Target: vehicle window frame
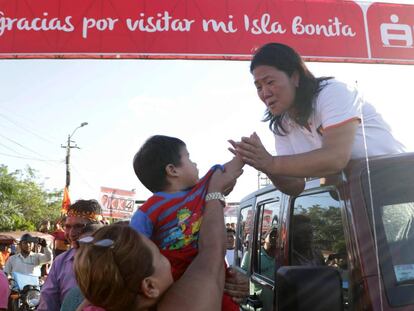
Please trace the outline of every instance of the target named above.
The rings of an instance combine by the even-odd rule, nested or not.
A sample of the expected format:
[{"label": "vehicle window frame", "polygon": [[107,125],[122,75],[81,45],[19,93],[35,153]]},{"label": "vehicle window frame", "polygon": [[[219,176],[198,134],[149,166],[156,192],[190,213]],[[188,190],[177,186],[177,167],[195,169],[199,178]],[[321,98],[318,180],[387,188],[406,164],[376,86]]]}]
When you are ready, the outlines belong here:
[{"label": "vehicle window frame", "polygon": [[[262,238],[262,229],[263,221],[259,224],[260,221],[263,220],[262,214],[264,213],[264,206],[273,203],[279,203],[279,209],[278,213],[279,221],[278,230],[280,231],[282,212],[282,204],[281,195],[275,196],[277,197],[268,198],[257,203],[255,209],[255,229],[253,234],[252,245],[252,254],[250,258],[251,276],[252,281],[264,286],[271,288],[273,290],[275,285],[276,265],[277,256],[275,259],[275,263],[274,280],[270,279],[262,274],[259,273],[258,264],[258,259],[260,256],[261,243],[260,242]],[[260,233],[260,239],[258,238]],[[281,265],[279,262],[279,268]],[[278,235],[278,240],[280,237]]]},{"label": "vehicle window frame", "polygon": [[[250,266],[251,266],[250,260],[251,262],[251,255],[247,264],[247,271],[241,267],[242,263],[243,257],[245,253],[240,254],[241,249],[242,250],[245,239],[241,237],[242,232],[240,231],[244,228],[241,223],[241,218],[240,216],[244,210],[247,210],[247,216],[250,209],[252,211],[252,215],[251,224],[254,232],[254,204],[250,203],[245,204],[247,205],[240,206],[237,216],[236,239],[236,247],[235,266],[239,271],[250,276],[251,272]],[[247,252],[251,251],[252,245],[252,238],[253,232],[251,232],[249,239],[249,245],[245,251]],[[246,220],[247,222],[247,217]]]},{"label": "vehicle window frame", "polygon": [[[362,187],[363,198],[367,207],[367,212],[369,217],[370,230],[373,236],[377,236],[377,241],[379,264],[386,295],[391,306],[396,307],[414,304],[414,284],[398,284],[393,265],[391,251],[386,238],[384,225],[382,221],[381,211],[384,206],[389,205],[389,198],[382,192],[383,186],[390,182],[384,178],[388,178],[395,181],[392,175],[397,176],[399,181],[404,180],[404,176],[413,172],[413,169],[409,170],[406,166],[411,167],[412,162],[403,162],[401,163],[394,163],[385,167],[385,165],[376,167],[377,166],[371,165],[370,170],[364,169],[360,175]],[[372,190],[372,209],[371,206],[371,198],[370,185]],[[404,184],[408,186],[409,182]]]},{"label": "vehicle window frame", "polygon": [[[289,209],[288,230],[289,234],[288,239],[289,242],[288,263],[292,267],[292,261],[293,243],[292,224],[294,212],[297,208],[295,207],[296,201],[299,198],[309,197],[318,194],[327,194],[331,197],[333,201],[337,202],[337,208],[339,208],[341,223],[343,231],[343,236],[346,248],[345,253],[347,257],[351,251],[348,239],[347,232],[349,232],[347,220],[346,209],[345,203],[342,198],[340,190],[335,186],[330,186],[320,187],[308,190],[299,195],[295,197],[291,197],[289,204]],[[345,290],[346,288],[346,301],[344,301],[344,305],[347,309],[350,308],[349,303],[353,304],[352,303],[352,284],[350,272],[349,261],[346,271],[348,278],[346,283],[348,287],[342,289]],[[325,257],[324,258],[325,264],[323,265],[327,267]],[[333,196],[333,192],[335,193],[335,197]]]}]

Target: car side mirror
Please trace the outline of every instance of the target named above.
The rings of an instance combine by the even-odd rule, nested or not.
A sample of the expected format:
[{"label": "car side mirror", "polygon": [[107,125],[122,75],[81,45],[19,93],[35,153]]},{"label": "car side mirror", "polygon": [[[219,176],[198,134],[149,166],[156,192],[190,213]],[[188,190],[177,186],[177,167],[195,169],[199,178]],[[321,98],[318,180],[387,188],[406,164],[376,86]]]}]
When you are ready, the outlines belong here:
[{"label": "car side mirror", "polygon": [[343,311],[343,301],[341,277],[338,271],[332,267],[316,266],[284,266],[277,270],[276,281],[276,310],[281,311]]}]

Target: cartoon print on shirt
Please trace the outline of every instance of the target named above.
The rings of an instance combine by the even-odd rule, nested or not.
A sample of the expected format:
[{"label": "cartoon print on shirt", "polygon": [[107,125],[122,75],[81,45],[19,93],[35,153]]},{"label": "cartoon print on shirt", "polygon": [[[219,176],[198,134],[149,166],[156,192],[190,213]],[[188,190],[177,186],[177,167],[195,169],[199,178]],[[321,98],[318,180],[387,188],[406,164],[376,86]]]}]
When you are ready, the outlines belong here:
[{"label": "cartoon print on shirt", "polygon": [[198,233],[200,228],[201,222],[201,216],[197,213],[193,213],[187,208],[183,208],[177,212],[177,218],[178,222],[176,227],[173,228],[169,231],[167,236],[164,240],[164,245],[170,244],[170,246],[165,247],[170,250],[174,250],[182,248],[195,242],[198,238]]}]

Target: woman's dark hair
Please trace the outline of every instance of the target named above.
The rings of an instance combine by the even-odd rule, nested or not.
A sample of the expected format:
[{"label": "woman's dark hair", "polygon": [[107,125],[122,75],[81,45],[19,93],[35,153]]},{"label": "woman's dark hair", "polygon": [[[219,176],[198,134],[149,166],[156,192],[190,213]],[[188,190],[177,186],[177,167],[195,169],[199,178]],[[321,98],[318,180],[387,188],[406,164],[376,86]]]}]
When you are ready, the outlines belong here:
[{"label": "woman's dark hair", "polygon": [[[251,74],[255,68],[263,65],[275,67],[277,69],[284,72],[290,77],[296,72],[299,74],[299,81],[294,100],[293,106],[296,110],[298,114],[294,121],[298,124],[302,126],[306,125],[313,109],[313,101],[324,85],[320,83],[333,77],[325,77],[315,78],[306,66],[300,55],[295,50],[288,46],[280,43],[268,43],[259,48],[254,55],[250,65]],[[263,119],[263,122],[270,121],[269,126],[270,130],[277,135],[283,136],[288,133],[282,124],[284,114],[276,116],[272,115],[268,109]]]}]

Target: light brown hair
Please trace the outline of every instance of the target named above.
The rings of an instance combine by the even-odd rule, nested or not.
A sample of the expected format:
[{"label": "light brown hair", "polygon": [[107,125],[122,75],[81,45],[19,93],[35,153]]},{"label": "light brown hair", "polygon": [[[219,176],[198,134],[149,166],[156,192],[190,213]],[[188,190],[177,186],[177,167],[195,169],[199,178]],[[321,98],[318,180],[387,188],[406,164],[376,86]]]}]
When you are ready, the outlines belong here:
[{"label": "light brown hair", "polygon": [[[80,243],[80,247],[76,254],[74,266],[77,282],[86,299],[92,304],[103,308],[107,311],[112,311],[131,310],[133,306],[137,304],[138,295],[143,279],[154,273],[153,258],[150,248],[144,243],[141,237],[138,233],[128,226],[113,224],[102,228],[98,230],[93,234],[94,240],[90,243]],[[96,243],[105,239],[109,239],[113,241],[112,245],[108,247],[95,245]]]}]

